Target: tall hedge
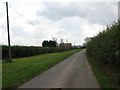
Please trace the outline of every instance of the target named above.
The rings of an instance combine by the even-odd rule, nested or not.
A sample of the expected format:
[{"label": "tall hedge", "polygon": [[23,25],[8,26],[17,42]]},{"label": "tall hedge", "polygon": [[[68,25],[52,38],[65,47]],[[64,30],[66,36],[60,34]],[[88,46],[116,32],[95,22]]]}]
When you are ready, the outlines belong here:
[{"label": "tall hedge", "polygon": [[[117,23],[113,23],[111,26],[107,26],[107,29],[101,32],[99,32],[99,34],[94,37],[90,38],[90,40],[87,44],[87,54],[93,58],[94,58],[93,61],[93,62],[97,62],[102,66],[104,66],[111,71],[116,71],[114,72],[119,73],[119,78],[120,76],[120,25],[117,21]],[[119,80],[120,82],[120,79]]]}]

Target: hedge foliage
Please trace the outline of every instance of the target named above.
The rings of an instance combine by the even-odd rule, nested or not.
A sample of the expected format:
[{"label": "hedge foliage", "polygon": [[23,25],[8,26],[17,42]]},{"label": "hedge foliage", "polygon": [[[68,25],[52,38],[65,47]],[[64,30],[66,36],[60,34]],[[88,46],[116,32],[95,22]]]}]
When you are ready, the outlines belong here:
[{"label": "hedge foliage", "polygon": [[[101,32],[99,32],[99,34],[94,37],[90,38],[90,40],[87,44],[87,54],[93,58],[94,58],[93,61],[93,63],[95,59],[96,60],[95,62],[97,61],[101,67],[102,69],[102,66],[107,68],[107,69],[111,71],[115,71],[119,76],[120,78],[120,24],[117,22],[118,23],[114,22],[111,26],[107,26],[107,29]],[[120,83],[120,79],[119,77],[119,81]]]},{"label": "hedge foliage", "polygon": [[[11,54],[12,58],[26,57],[31,56],[43,54],[50,53],[61,52],[71,50],[76,48],[69,48],[55,47],[41,47],[27,46],[12,46],[11,49]],[[7,59],[9,55],[8,52],[8,46],[4,45],[2,47],[2,59]]]}]

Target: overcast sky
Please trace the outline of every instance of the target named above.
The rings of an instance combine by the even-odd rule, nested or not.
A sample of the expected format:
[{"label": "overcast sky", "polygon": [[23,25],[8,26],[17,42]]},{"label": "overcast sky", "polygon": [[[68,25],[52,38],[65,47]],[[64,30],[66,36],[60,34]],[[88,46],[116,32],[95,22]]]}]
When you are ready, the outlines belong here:
[{"label": "overcast sky", "polygon": [[[56,0],[52,1],[44,0],[8,0],[8,4],[10,5],[9,10],[10,29],[11,39],[11,44],[14,45],[22,45],[37,46],[41,46],[43,41],[46,40],[50,40],[54,37],[55,38],[57,38],[57,42],[60,43],[60,39],[64,39],[65,44],[66,42],[66,38],[71,44],[81,45],[83,44],[86,37],[90,37],[94,36],[101,31],[106,28],[106,25],[111,23],[118,19],[118,4],[117,0],[113,0],[115,2],[108,2],[112,0],[104,2],[97,2],[99,1],[91,2],[84,2],[78,1],[78,0],[73,2],[72,0],[64,2],[63,1],[61,2]],[[0,44],[7,44],[7,37],[6,18],[6,8],[4,3],[6,0],[2,1],[0,1],[0,38]],[[31,21],[31,23],[35,25],[30,24]],[[18,15],[21,14],[23,15]],[[29,23],[28,20],[30,21]]]}]

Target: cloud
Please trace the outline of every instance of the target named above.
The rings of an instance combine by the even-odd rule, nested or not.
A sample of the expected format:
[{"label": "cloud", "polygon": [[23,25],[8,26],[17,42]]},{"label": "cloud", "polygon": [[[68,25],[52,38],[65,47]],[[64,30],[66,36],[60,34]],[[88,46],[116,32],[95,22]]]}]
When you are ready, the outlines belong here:
[{"label": "cloud", "polygon": [[62,36],[67,36],[63,38],[64,40],[67,39],[71,42],[79,45],[81,42],[81,44],[84,43],[84,38],[88,37],[92,37],[92,36],[97,34],[95,33],[99,33],[98,32],[103,30],[103,25],[93,24],[90,23],[85,19],[78,17],[73,17],[71,18],[72,17],[66,18],[65,18],[58,21],[56,22],[59,22],[59,27],[60,27],[63,29],[59,31],[58,34],[60,34]]},{"label": "cloud", "polygon": [[55,2],[51,2],[49,3],[43,3],[46,7],[46,9],[42,11],[37,10],[36,14],[39,16],[44,16],[51,20],[55,21],[68,17],[73,17],[75,16],[86,19],[92,23],[96,23],[100,24],[105,25],[110,22],[114,22],[112,21],[117,20],[118,10],[117,11],[118,5],[117,7],[117,2],[96,2],[98,3],[92,2],[87,3],[83,2],[74,2],[67,4],[67,5]]},{"label": "cloud", "polygon": [[[84,19],[77,17],[70,17],[72,18],[68,17],[70,18],[65,18],[57,22],[61,23],[60,24],[59,27],[61,27],[61,28],[65,30],[63,31],[67,31],[64,33],[71,33],[72,36],[81,37],[83,36],[84,29],[83,28],[83,24],[88,24],[88,21]],[[71,40],[73,38],[71,38],[68,36]],[[63,32],[62,30],[61,32]]]},{"label": "cloud", "polygon": [[[36,2],[33,1],[35,0],[30,0],[26,5],[27,0],[19,0],[12,2],[14,1],[10,0],[10,5],[19,12],[31,22],[35,25],[32,25],[24,18],[18,14],[13,10],[10,7],[9,10],[10,24],[11,44],[14,45],[26,45],[41,46],[44,39],[45,40],[49,40],[53,38],[51,37],[55,37],[58,39],[58,43],[59,43],[61,38],[65,40],[64,41],[65,43],[67,38],[68,42],[74,43],[77,44],[81,44],[84,42],[84,38],[93,36],[101,30],[104,28],[102,27],[109,23],[112,23],[117,17],[117,3],[104,3],[106,2],[101,3],[97,3],[73,2],[65,2],[67,3],[59,2],[41,2],[41,0]],[[2,14],[0,14],[0,24],[0,35],[2,38],[2,44],[7,44],[7,38],[6,19],[6,13],[5,11],[6,9],[4,5],[0,7],[2,11]]]}]

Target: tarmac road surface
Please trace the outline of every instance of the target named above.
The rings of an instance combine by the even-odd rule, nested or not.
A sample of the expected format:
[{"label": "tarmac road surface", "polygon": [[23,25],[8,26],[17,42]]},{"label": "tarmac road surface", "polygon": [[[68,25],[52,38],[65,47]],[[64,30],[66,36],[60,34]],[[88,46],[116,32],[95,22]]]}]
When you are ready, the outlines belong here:
[{"label": "tarmac road surface", "polygon": [[58,64],[54,66],[48,70],[39,75],[26,83],[21,86],[20,88],[99,88],[99,85],[95,77],[87,60],[85,54],[86,50],[85,49],[69,57],[63,61]]}]

